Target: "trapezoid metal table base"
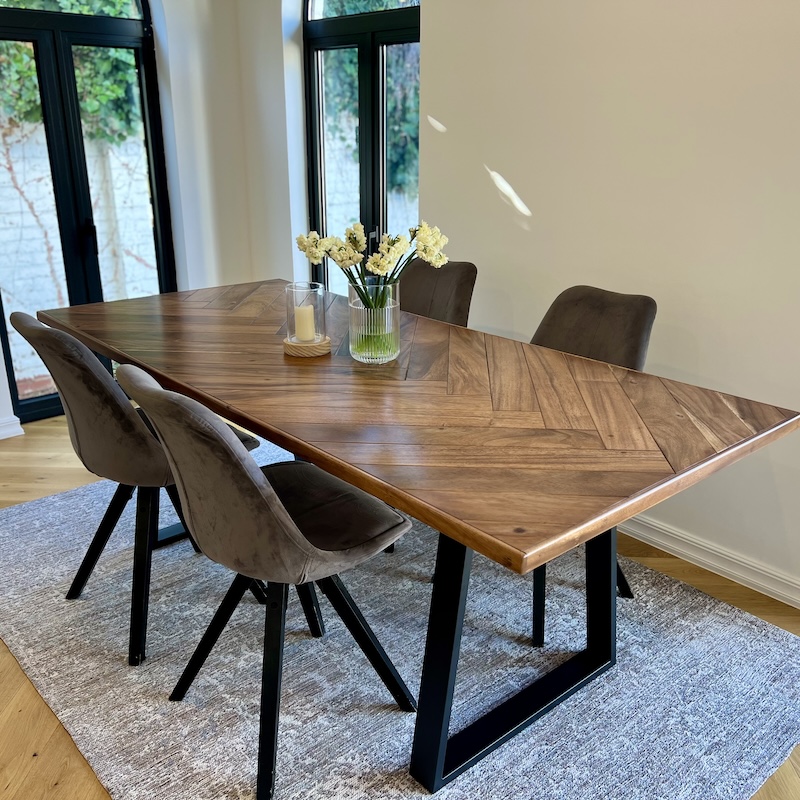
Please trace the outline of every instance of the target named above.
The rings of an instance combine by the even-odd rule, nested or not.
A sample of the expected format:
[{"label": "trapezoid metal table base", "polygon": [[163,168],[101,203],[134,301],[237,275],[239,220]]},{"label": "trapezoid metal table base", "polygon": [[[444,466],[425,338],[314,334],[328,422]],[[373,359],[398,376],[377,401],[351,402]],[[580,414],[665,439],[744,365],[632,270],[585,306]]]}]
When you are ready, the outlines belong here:
[{"label": "trapezoid metal table base", "polygon": [[410,774],[429,791],[434,792],[451,781],[614,664],[616,659],[616,529],[611,529],[586,543],[586,648],[453,735],[448,734],[473,550],[440,534],[410,769]]}]

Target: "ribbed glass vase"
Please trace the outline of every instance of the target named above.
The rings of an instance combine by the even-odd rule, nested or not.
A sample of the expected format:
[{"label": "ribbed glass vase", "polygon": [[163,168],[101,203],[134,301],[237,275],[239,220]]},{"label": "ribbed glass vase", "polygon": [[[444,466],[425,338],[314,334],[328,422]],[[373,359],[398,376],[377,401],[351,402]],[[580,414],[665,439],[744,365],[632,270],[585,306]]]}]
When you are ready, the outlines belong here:
[{"label": "ribbed glass vase", "polygon": [[382,364],[393,360],[398,356],[400,349],[400,322],[399,283],[380,286],[349,286],[349,344],[351,356],[359,362],[370,364]]}]

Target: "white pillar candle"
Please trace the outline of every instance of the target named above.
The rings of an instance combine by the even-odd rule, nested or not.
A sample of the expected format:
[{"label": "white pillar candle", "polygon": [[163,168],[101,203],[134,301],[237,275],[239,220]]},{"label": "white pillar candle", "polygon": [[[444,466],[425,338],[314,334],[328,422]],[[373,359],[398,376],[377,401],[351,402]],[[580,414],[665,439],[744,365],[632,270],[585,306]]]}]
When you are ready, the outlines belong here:
[{"label": "white pillar candle", "polygon": [[307,342],[315,340],[316,336],[314,316],[314,305],[295,306],[295,336],[297,340]]}]

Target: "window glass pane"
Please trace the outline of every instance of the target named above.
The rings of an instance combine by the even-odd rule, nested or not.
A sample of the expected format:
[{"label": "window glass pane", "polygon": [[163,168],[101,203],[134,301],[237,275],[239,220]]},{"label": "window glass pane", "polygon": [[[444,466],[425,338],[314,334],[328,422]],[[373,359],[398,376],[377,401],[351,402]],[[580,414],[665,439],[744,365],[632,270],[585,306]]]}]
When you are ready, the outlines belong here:
[{"label": "window glass pane", "polygon": [[136,59],[132,49],[94,46],[77,46],[72,49],[94,222],[97,234],[98,256],[104,300],[109,301],[159,293],[147,154],[145,145]]},{"label": "window glass pane", "polygon": [[314,20],[319,19],[404,8],[420,5],[420,0],[311,0],[310,7],[310,19]]},{"label": "window glass pane", "polygon": [[408,229],[418,224],[419,204],[419,81],[420,47],[418,42],[388,46],[384,48],[386,83],[385,96],[386,100],[385,117],[386,146],[385,161],[386,187],[387,232],[394,235],[407,233]]},{"label": "window glass pane", "polygon": [[138,19],[142,18],[139,0],[0,0],[0,8],[11,8],[28,10],[47,11],[119,18]]},{"label": "window glass pane", "polygon": [[12,311],[23,311],[34,316],[37,310],[68,306],[69,302],[47,142],[43,123],[34,49],[30,42],[0,41],[0,289],[18,396],[21,401],[53,393],[55,389],[48,372],[33,349],[7,322]]},{"label": "window glass pane", "polygon": [[[358,52],[356,47],[321,51],[320,55],[321,63],[322,147],[323,205],[326,215],[326,235],[343,236],[346,228],[359,221],[360,211],[359,107],[358,100]],[[347,294],[347,282],[336,264],[329,264],[329,289],[340,294]]]}]

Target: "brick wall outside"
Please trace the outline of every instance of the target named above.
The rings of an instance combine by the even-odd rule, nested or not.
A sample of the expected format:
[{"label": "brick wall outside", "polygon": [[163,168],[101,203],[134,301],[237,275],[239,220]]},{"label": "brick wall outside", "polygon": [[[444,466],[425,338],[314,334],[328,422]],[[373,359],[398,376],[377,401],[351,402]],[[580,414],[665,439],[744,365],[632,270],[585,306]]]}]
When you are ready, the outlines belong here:
[{"label": "brick wall outside", "polygon": [[[0,118],[0,289],[6,319],[13,310],[22,310],[35,315],[36,310],[68,305],[68,299],[47,146],[42,125],[11,128]],[[94,218],[98,233],[98,251],[105,299],[110,300],[156,293],[158,289],[146,155],[141,140],[132,138],[120,145],[111,146],[101,142],[85,141],[85,145]],[[10,341],[16,377],[23,390],[46,371],[32,349],[11,328]]]}]

